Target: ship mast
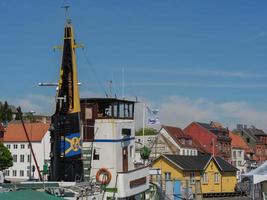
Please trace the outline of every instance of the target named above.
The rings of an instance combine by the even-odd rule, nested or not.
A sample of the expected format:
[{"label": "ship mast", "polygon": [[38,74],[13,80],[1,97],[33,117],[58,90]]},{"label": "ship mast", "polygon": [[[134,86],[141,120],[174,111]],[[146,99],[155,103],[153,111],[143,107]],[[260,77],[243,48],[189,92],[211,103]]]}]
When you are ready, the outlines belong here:
[{"label": "ship mast", "polygon": [[75,49],[80,45],[76,45],[74,38],[74,33],[72,24],[68,12],[68,6],[65,6],[66,23],[64,29],[64,33],[63,46],[57,47],[63,50],[60,72],[60,78],[58,84],[57,98],[55,114],[52,116],[51,133],[51,160],[50,177],[51,181],[70,181],[83,180],[83,168],[81,150],[80,119],[80,102],[77,73],[76,56]]}]

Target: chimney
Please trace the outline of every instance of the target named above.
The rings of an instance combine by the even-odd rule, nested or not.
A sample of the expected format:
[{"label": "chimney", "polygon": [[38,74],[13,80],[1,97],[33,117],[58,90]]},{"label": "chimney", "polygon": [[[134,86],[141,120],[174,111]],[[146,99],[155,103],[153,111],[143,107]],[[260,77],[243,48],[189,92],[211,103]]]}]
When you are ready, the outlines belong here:
[{"label": "chimney", "polygon": [[46,117],[42,117],[42,121],[45,125],[47,122]]}]

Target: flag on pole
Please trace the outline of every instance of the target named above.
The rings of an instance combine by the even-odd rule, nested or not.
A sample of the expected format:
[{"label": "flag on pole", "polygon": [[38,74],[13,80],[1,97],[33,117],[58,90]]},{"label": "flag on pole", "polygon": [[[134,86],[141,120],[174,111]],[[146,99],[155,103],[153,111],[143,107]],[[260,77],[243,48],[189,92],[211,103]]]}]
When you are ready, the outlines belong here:
[{"label": "flag on pole", "polygon": [[150,109],[147,105],[147,114],[148,124],[151,125],[160,124],[159,117],[158,118],[158,113],[159,111],[155,109],[151,110],[153,109]]}]

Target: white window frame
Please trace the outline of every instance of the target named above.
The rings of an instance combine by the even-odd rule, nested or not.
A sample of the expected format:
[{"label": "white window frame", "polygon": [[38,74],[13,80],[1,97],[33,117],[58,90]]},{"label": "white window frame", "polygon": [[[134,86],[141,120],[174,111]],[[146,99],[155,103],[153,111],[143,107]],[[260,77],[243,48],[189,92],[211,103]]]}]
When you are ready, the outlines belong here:
[{"label": "white window frame", "polygon": [[214,183],[219,183],[220,181],[220,176],[218,172],[215,172],[214,175]]},{"label": "white window frame", "polygon": [[208,173],[206,172],[204,172],[202,176],[203,183],[206,184],[209,182],[208,177]]},{"label": "white window frame", "polygon": [[20,170],[20,177],[24,177],[24,170]]},{"label": "white window frame", "polygon": [[25,159],[25,157],[22,153],[20,156],[20,162],[23,163],[24,163]]},{"label": "white window frame", "polygon": [[13,161],[14,163],[17,162],[18,158],[17,160],[17,154],[13,154]]},{"label": "white window frame", "polygon": [[164,173],[165,177],[165,182],[167,180],[171,180],[171,172],[166,172]]},{"label": "white window frame", "polygon": [[17,175],[17,171],[16,170],[12,170],[12,176],[16,177]]}]

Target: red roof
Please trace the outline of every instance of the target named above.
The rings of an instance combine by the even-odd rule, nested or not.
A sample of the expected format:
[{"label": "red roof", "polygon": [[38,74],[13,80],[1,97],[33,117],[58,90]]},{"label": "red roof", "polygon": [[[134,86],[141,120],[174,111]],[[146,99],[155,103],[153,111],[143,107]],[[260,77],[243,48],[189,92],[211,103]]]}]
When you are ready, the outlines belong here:
[{"label": "red roof", "polygon": [[[26,134],[25,133],[23,127],[21,123],[10,123],[7,127],[4,136],[4,142],[27,142]],[[33,142],[37,142],[41,141],[45,134],[48,130],[50,126],[50,124],[38,123],[25,123],[25,126],[31,141]]]},{"label": "red roof", "polygon": [[172,137],[179,138],[179,139],[182,138],[188,139],[192,139],[191,136],[188,135],[183,132],[183,130],[178,127],[174,127],[170,126],[162,125],[162,129],[163,127]]},{"label": "red roof", "polygon": [[251,151],[250,150],[249,146],[245,143],[241,136],[233,134],[232,132],[229,132],[229,136],[230,136],[232,140],[231,145],[234,148],[239,148],[243,149],[247,152]]},{"label": "red roof", "polygon": [[[174,127],[162,125],[162,128],[166,130],[167,132],[179,146],[194,148],[196,148],[193,142],[193,141],[192,137],[184,133],[183,130],[177,127]],[[191,142],[192,143],[184,142],[186,143],[182,143],[180,139],[190,140]]]}]

